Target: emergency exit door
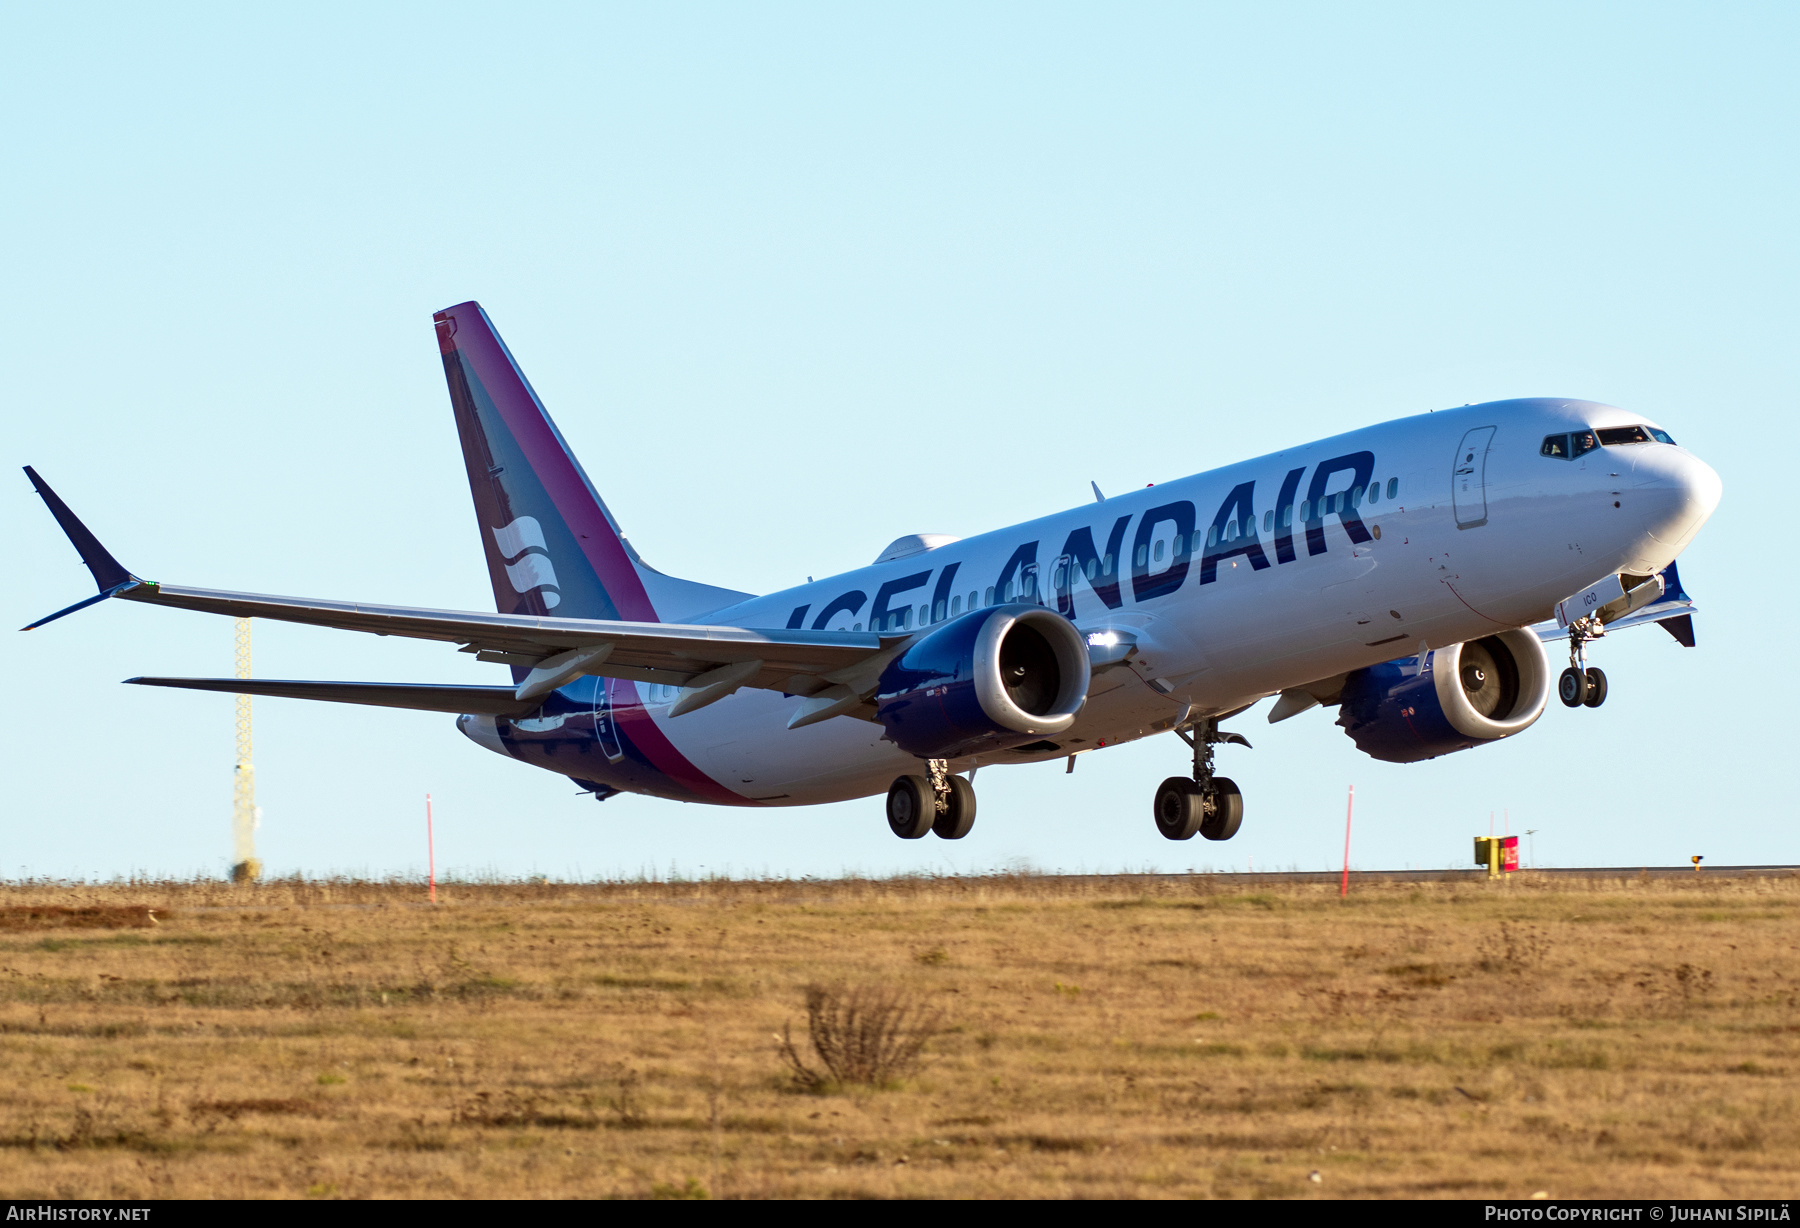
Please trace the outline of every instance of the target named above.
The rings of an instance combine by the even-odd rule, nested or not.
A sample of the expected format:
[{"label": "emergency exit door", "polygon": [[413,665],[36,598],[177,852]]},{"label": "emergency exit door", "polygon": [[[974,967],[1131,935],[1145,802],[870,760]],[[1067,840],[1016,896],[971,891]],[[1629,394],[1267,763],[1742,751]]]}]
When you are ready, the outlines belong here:
[{"label": "emergency exit door", "polygon": [[596,739],[602,753],[610,763],[618,763],[624,758],[611,699],[614,680],[598,677],[594,700],[594,718]]},{"label": "emergency exit door", "polygon": [[1487,524],[1487,506],[1485,484],[1485,467],[1488,450],[1497,428],[1492,425],[1470,429],[1463,438],[1456,454],[1453,469],[1453,505],[1457,527],[1463,530]]}]

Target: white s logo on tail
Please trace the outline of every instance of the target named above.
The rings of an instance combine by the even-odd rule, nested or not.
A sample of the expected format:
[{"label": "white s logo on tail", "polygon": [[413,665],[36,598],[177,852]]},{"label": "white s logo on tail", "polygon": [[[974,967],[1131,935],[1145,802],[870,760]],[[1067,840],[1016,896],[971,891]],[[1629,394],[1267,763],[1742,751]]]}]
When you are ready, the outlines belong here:
[{"label": "white s logo on tail", "polygon": [[502,556],[510,561],[505,566],[506,574],[514,589],[521,594],[541,588],[545,608],[553,609],[561,602],[558,581],[547,552],[547,545],[539,523],[534,517],[524,516],[501,528],[491,530]]}]

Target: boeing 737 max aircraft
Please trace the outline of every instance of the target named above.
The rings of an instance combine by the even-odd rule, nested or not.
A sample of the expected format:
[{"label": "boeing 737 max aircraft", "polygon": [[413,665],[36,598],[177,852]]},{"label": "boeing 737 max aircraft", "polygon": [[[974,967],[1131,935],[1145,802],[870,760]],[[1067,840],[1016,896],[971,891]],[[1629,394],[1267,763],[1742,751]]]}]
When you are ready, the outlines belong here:
[{"label": "boeing 737 max aircraft", "polygon": [[[761,597],[670,577],[647,565],[628,541],[480,306],[469,301],[436,314],[436,332],[498,612],[449,611],[207,590],[143,579],[123,568],[32,469],[25,470],[96,579],[100,594],[32,625],[37,627],[105,598],[447,642],[512,671],[509,687],[145,677],[135,683],[447,712],[470,740],[499,754],[570,777],[601,800],[623,791],[719,805],[806,805],[886,793],[888,824],[902,838],[967,836],[975,819],[974,769],[1074,756],[1171,729],[1193,748],[1192,773],[1164,780],[1154,795],[1154,821],[1164,837],[1229,839],[1243,818],[1239,790],[1212,769],[1215,744],[1245,740],[1219,723],[1272,695],[1271,722],[1326,705],[1361,750],[1382,761],[1415,762],[1518,734],[1538,720],[1553,688],[1569,707],[1602,703],[1607,679],[1585,663],[1586,646],[1604,633],[1654,620],[1691,648],[1692,618],[1674,563],[1719,502],[1720,478],[1655,424],[1608,405],[1564,399],[1505,400],[1392,421],[1123,495],[968,539],[919,534],[896,539],[869,567]],[[1567,639],[1571,665],[1558,676],[1543,644]]]}]

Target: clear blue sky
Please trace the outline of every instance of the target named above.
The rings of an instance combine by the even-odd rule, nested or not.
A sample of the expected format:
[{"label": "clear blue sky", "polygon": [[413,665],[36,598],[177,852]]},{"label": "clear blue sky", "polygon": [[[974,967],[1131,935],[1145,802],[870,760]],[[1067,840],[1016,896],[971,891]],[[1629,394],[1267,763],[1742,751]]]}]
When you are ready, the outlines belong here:
[{"label": "clear blue sky", "polygon": [[[0,507],[10,545],[2,615],[10,628],[92,592],[88,577],[15,466],[36,464],[131,569],[206,586],[480,609],[490,601],[429,315],[467,297],[485,304],[635,543],[662,570],[758,592],[865,563],[902,532],[973,533],[1138,486],[1394,416],[1499,397],[1566,394],[1630,406],[1663,423],[1723,474],[1725,501],[1682,565],[1702,610],[1694,652],[1650,627],[1600,646],[1613,697],[1599,712],[1552,709],[1523,737],[1419,766],[1370,762],[1321,711],[1269,728],[1259,710],[1237,721],[1257,748],[1222,755],[1249,799],[1244,833],[1227,845],[1166,843],[1151,830],[1150,791],[1185,760],[1167,736],[1060,764],[981,773],[981,822],[963,843],[893,840],[876,799],[808,810],[722,810],[628,797],[597,805],[554,776],[504,761],[457,736],[448,717],[266,700],[255,707],[262,852],[272,872],[422,872],[422,795],[437,795],[439,865],[466,872],[578,874],[1139,868],[1327,866],[1340,856],[1345,785],[1358,787],[1357,865],[1460,865],[1495,811],[1558,864],[1800,861],[1791,783],[1796,579],[1783,539],[1795,425],[1798,10],[1791,5],[475,6],[399,6],[15,7],[0,52],[2,265]],[[230,621],[114,602],[5,644],[0,874],[221,873],[230,854],[231,699],[117,686],[135,673],[229,674]],[[258,623],[257,672],[275,677],[494,682],[502,672],[440,647]]]}]

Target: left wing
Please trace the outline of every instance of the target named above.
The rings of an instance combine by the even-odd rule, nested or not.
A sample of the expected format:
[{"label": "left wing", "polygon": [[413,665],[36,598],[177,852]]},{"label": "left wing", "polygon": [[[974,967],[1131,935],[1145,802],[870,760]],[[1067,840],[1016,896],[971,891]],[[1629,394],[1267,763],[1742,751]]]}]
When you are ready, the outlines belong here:
[{"label": "left wing", "polygon": [[[456,643],[479,660],[529,668],[530,673],[513,688],[443,688],[463,692],[505,691],[517,706],[536,700],[582,675],[593,675],[684,687],[670,715],[693,711],[746,686],[820,697],[799,723],[855,711],[887,662],[911,639],[912,635],[630,622],[429,609],[202,589],[143,580],[120,565],[33,469],[24,470],[94,575],[101,593],[30,624],[29,631],[109,597],[236,617],[255,617],[333,628]],[[279,694],[406,707],[431,705],[379,700],[383,684],[269,682],[255,685],[291,689],[258,691],[242,680],[141,679],[144,684],[190,686],[234,693]],[[391,698],[420,700],[441,689],[394,686],[385,688]],[[330,696],[316,688],[374,688]],[[433,710],[484,711],[493,709],[463,707]]]}]

